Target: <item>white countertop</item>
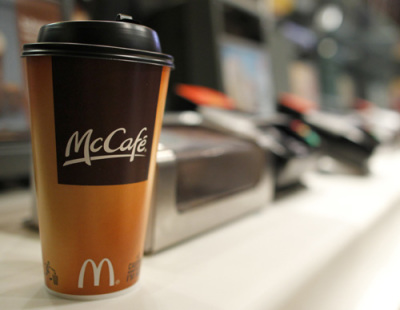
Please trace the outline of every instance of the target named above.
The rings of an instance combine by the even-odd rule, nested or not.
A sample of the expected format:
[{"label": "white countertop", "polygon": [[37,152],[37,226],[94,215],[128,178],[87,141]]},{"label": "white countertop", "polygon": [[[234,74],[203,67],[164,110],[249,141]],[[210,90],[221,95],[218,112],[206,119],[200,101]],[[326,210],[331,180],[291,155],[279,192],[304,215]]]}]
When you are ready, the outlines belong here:
[{"label": "white countertop", "polygon": [[182,309],[199,310],[251,309],[274,310],[339,310],[399,309],[400,295],[400,183],[400,152],[385,152],[374,157],[371,163],[372,173],[368,176],[307,174],[304,179],[306,188],[279,199],[260,211],[158,254],[144,258],[141,273],[140,285],[137,290],[120,297],[98,301],[70,301],[51,296],[44,290],[39,236],[23,227],[22,222],[30,216],[31,194],[26,190],[0,191],[0,309],[101,309],[178,310]]}]

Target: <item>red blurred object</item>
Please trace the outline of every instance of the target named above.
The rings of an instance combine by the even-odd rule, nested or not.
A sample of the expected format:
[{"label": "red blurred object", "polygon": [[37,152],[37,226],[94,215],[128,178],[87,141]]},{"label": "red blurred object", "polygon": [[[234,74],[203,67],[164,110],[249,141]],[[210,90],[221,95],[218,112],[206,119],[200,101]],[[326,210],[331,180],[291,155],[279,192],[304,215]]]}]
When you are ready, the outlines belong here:
[{"label": "red blurred object", "polygon": [[357,97],[355,104],[355,110],[362,111],[364,111],[372,108],[374,105],[373,103],[364,99],[358,98]]},{"label": "red blurred object", "polygon": [[287,93],[281,93],[279,99],[280,104],[284,106],[302,114],[305,114],[313,110],[317,110],[317,104],[312,101],[296,95]]},{"label": "red blurred object", "polygon": [[227,109],[231,110],[236,108],[233,100],[229,97],[223,93],[207,87],[194,85],[183,84],[179,84],[175,87],[175,91],[177,95],[195,104]]}]

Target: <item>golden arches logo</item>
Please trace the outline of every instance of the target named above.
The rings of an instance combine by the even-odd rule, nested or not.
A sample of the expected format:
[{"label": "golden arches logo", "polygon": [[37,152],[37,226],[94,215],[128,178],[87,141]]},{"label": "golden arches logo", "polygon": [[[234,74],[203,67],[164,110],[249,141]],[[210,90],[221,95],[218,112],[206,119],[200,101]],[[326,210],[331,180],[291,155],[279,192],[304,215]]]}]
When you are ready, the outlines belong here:
[{"label": "golden arches logo", "polygon": [[86,268],[89,263],[91,264],[94,276],[94,286],[99,286],[100,282],[100,278],[101,272],[103,265],[105,262],[108,264],[109,274],[109,286],[113,286],[115,285],[114,272],[113,266],[111,262],[108,258],[103,258],[100,262],[98,266],[96,264],[92,259],[87,259],[83,264],[80,271],[79,275],[78,284],[78,288],[83,288],[84,280],[84,279]]}]

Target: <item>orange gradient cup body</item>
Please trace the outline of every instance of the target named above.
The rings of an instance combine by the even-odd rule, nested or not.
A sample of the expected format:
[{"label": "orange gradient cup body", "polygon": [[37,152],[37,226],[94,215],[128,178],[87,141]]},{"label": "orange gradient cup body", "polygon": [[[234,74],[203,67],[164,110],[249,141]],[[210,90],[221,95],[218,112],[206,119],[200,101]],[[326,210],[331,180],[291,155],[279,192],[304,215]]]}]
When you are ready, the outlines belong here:
[{"label": "orange gradient cup body", "polygon": [[169,76],[170,67],[132,61],[78,57],[38,55],[26,58],[26,63],[30,102],[31,124],[36,191],[45,283],[50,292],[66,297],[104,296],[104,294],[116,294],[132,287],[138,280],[144,244],[147,219],[152,191],[157,152]]}]

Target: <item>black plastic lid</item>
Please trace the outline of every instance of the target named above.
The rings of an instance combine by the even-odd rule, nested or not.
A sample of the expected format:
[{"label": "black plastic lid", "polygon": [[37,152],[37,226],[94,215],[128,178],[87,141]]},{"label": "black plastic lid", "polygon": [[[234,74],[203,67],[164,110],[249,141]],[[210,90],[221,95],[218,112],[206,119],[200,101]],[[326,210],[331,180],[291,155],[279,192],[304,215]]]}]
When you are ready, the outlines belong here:
[{"label": "black plastic lid", "polygon": [[128,60],[148,63],[159,65],[173,66],[173,57],[169,55],[161,53],[161,47],[157,33],[152,29],[142,25],[134,23],[130,16],[119,14],[116,21],[79,21],[59,22],[46,25],[41,28],[38,37],[38,43],[28,44],[24,44],[22,56],[41,56],[45,55],[60,56],[66,56],[89,57],[113,59]]}]

